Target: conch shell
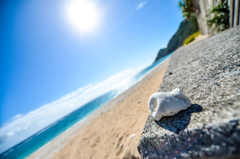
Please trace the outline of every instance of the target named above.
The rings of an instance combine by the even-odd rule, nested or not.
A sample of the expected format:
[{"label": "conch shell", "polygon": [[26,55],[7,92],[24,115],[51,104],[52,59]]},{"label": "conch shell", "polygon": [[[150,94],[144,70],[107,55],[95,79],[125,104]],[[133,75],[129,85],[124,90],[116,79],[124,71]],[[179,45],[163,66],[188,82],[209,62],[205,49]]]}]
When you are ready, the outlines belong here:
[{"label": "conch shell", "polygon": [[158,121],[164,116],[172,116],[178,113],[179,111],[184,110],[190,107],[191,105],[191,103],[190,98],[183,94],[179,88],[177,88],[170,92],[158,92],[151,95],[149,99],[148,103],[150,114],[154,119]]}]

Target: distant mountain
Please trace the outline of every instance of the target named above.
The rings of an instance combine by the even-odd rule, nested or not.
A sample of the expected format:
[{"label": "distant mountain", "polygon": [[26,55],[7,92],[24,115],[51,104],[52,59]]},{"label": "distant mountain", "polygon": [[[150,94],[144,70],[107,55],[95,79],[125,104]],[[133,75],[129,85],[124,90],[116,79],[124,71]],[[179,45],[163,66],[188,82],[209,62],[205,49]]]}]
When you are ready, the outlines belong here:
[{"label": "distant mountain", "polygon": [[168,43],[167,48],[160,49],[154,62],[155,62],[161,58],[171,53],[181,46],[182,46],[184,41],[186,38],[199,30],[196,18],[194,17],[190,18],[192,19],[184,20],[182,21],[177,31],[172,37]]}]

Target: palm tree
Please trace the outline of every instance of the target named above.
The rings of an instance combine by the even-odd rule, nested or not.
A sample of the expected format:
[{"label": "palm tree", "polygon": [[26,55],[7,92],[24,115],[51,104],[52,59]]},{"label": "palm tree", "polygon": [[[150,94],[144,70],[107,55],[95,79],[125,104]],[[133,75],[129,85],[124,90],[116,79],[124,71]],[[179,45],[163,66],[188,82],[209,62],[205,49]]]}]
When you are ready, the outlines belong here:
[{"label": "palm tree", "polygon": [[181,8],[182,12],[184,18],[185,16],[185,19],[189,19],[190,17],[195,16],[197,19],[199,29],[202,35],[207,34],[208,34],[208,27],[206,23],[205,16],[204,17],[202,13],[201,15],[201,11],[200,2],[202,0],[180,0],[179,4],[177,5]]},{"label": "palm tree", "polygon": [[208,25],[213,28],[213,30],[217,31],[218,32],[222,31],[228,28],[229,28],[229,10],[227,2],[227,0],[220,0],[216,7],[215,5],[206,17],[208,18],[207,23]]},{"label": "palm tree", "polygon": [[184,18],[188,19],[193,16],[197,16],[200,10],[199,4],[197,0],[181,0],[179,3],[179,7],[181,8],[182,12]]}]

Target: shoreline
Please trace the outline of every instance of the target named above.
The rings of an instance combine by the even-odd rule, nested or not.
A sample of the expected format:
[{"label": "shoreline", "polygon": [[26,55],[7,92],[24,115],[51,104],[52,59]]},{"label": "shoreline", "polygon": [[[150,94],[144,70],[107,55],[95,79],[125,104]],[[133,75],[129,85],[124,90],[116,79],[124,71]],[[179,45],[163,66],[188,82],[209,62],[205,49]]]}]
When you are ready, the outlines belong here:
[{"label": "shoreline", "polygon": [[[165,67],[166,67],[169,61],[170,57],[169,57],[162,62],[147,74],[140,80],[132,86],[123,92],[119,95],[108,102],[102,106],[94,112],[71,127],[51,141],[30,155],[31,156],[26,157],[30,159],[33,158],[51,158],[57,153],[64,148],[65,145],[74,137],[79,133],[79,131],[83,129],[92,123],[92,121],[103,114],[107,112],[111,112],[111,109],[117,105],[119,103],[120,103],[129,96],[140,86],[156,73]],[[160,86],[161,82],[159,82]],[[156,88],[157,92],[158,88]]]}]

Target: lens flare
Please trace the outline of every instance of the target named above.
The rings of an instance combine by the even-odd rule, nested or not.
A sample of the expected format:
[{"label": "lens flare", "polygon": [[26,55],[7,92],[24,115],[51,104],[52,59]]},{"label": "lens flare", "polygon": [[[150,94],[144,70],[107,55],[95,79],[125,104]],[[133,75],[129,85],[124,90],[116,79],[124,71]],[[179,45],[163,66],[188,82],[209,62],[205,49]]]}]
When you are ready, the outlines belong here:
[{"label": "lens flare", "polygon": [[81,31],[83,31],[91,29],[95,26],[97,18],[95,10],[93,6],[89,3],[83,0],[77,0],[70,3],[67,9],[68,17],[70,21],[73,25],[75,27]]}]

